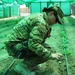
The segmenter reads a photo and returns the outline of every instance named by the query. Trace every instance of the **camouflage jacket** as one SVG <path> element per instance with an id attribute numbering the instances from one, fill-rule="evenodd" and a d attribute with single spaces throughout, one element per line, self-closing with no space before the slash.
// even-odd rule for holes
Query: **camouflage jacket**
<path id="1" fill-rule="evenodd" d="M 22 20 L 13 28 L 11 32 L 8 36 L 8 41 L 12 41 L 21 42 L 27 40 L 28 40 L 28 48 L 36 54 L 43 57 L 44 58 L 48 58 L 49 57 L 51 52 L 49 51 L 51 50 L 49 50 L 42 45 L 45 41 L 46 38 L 49 37 L 50 33 L 50 25 L 48 24 L 48 20 L 47 16 L 45 12 L 42 13 L 32 14 L 27 17 L 26 17 Z"/>

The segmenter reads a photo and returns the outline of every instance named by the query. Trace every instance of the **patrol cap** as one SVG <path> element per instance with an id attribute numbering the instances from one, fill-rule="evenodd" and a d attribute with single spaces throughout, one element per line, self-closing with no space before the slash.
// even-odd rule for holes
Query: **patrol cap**
<path id="1" fill-rule="evenodd" d="M 56 4 L 56 5 L 51 6 L 57 13 L 57 22 L 60 24 L 62 24 L 62 19 L 64 16 L 64 14 L 60 7 Z"/>
<path id="2" fill-rule="evenodd" d="M 56 18 L 56 21 L 60 24 L 62 24 L 62 19 L 64 16 L 64 14 L 60 7 L 56 4 L 57 5 L 51 5 L 47 8 L 44 8 L 43 11 L 48 11 L 46 12 L 54 11 L 54 14 Z"/>

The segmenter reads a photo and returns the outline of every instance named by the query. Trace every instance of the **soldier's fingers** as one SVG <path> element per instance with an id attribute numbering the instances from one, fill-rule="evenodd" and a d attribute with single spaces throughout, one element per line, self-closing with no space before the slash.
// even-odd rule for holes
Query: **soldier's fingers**
<path id="1" fill-rule="evenodd" d="M 59 57 L 60 56 L 64 56 L 60 53 L 57 53 Z"/>

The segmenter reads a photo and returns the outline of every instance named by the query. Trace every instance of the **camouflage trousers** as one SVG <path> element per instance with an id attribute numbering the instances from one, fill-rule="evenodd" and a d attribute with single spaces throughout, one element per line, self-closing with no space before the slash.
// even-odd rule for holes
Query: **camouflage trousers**
<path id="1" fill-rule="evenodd" d="M 15 58 L 23 59 L 23 58 L 35 55 L 32 51 L 29 50 L 27 45 L 27 41 L 22 42 L 18 42 L 14 41 L 15 42 L 11 41 L 8 41 L 10 42 L 5 42 L 5 47 L 9 55 L 9 56 L 13 56 Z M 19 56 L 19 57 L 18 58 L 18 56 Z"/>
<path id="2" fill-rule="evenodd" d="M 35 58 L 26 59 L 22 62 L 21 63 L 21 64 L 17 65 L 21 67 L 20 68 L 18 67 L 15 68 L 20 70 L 16 70 L 19 71 L 19 74 L 26 75 L 61 75 L 60 72 L 59 68 L 59 64 L 57 60 L 52 60 L 54 59 L 48 60 L 46 61 L 40 58 L 40 59 L 37 57 L 33 57 Z"/>
<path id="3" fill-rule="evenodd" d="M 58 68 L 59 68 L 59 64 L 57 60 L 51 59 L 50 60 L 47 60 L 37 55 L 29 56 L 24 58 L 24 61 L 21 62 L 21 64 L 18 65 L 21 66 L 22 68 L 20 68 L 20 73 L 24 73 L 22 75 L 61 75 L 60 72 Z M 48 50 L 50 47 L 47 44 L 43 44 L 43 46 L 45 46 Z M 55 51 L 53 48 L 52 51 L 54 53 Z M 16 69 L 19 69 L 16 67 Z M 23 70 L 22 69 L 23 68 Z M 28 73 L 26 74 L 26 73 Z M 51 50 L 51 49 L 50 49 Z M 22 65 L 21 64 L 22 64 Z M 24 71 L 23 70 L 24 70 Z"/>
<path id="4" fill-rule="evenodd" d="M 61 75 L 59 74 L 59 71 L 57 67 L 59 66 L 58 63 L 56 62 L 56 60 L 50 59 L 50 60 L 43 59 L 41 56 L 39 56 L 28 50 L 26 50 L 30 52 L 25 53 L 23 51 L 24 55 L 25 55 L 24 60 L 23 62 L 21 62 L 23 64 L 22 66 L 20 63 L 18 67 L 20 66 L 20 68 L 18 68 L 16 67 L 17 69 L 19 69 L 21 75 L 22 74 L 22 75 L 26 75 L 24 72 L 26 72 L 29 73 L 30 72 L 30 74 L 32 73 L 33 75 L 35 74 L 35 75 Z M 20 50 L 25 50 L 25 47 L 24 47 L 23 43 L 18 43 L 16 44 L 14 41 L 12 44 L 11 42 L 7 43 L 8 52 L 10 55 L 13 55 L 15 57 L 15 56 L 12 51 L 14 51 L 16 53 L 17 50 L 21 51 Z M 50 47 L 47 44 L 43 44 L 44 47 L 51 50 Z M 56 52 L 52 49 L 52 51 L 51 52 Z M 24 74 L 22 74 L 22 71 Z M 33 72 L 35 72 L 34 74 Z M 29 75 L 28 73 L 27 75 Z M 24 69 L 22 70 L 22 69 Z M 23 71 L 23 70 L 25 70 Z M 55 63 L 56 62 L 56 63 Z M 27 71 L 28 71 L 28 72 Z"/>

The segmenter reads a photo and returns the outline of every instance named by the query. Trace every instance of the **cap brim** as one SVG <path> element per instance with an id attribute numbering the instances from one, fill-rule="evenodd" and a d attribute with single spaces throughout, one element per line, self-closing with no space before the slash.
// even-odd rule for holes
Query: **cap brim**
<path id="1" fill-rule="evenodd" d="M 60 16 L 58 15 L 57 14 L 58 20 L 57 22 L 60 24 L 62 24 L 62 20 Z"/>

